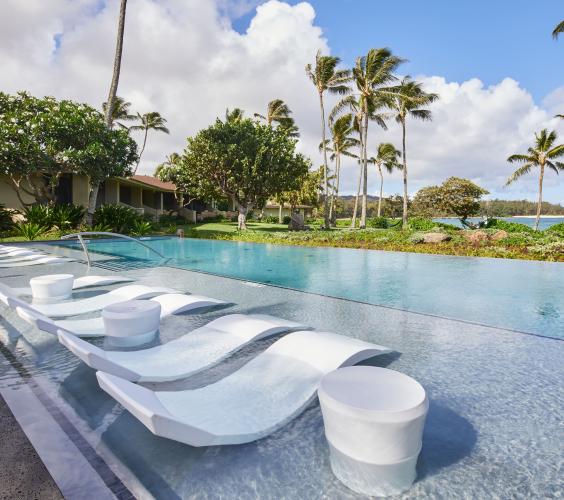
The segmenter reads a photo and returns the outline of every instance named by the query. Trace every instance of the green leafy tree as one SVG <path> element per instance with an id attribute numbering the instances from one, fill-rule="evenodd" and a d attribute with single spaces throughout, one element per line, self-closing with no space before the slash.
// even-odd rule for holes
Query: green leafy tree
<path id="1" fill-rule="evenodd" d="M 390 175 L 395 168 L 401 170 L 401 166 L 398 160 L 401 156 L 401 152 L 396 149 L 391 143 L 380 143 L 377 149 L 377 153 L 375 157 L 371 157 L 368 162 L 376 165 L 380 180 L 380 186 L 377 213 L 377 217 L 381 217 L 381 209 L 383 194 L 383 186 L 384 180 L 382 168 L 384 168 Z"/>
<path id="2" fill-rule="evenodd" d="M 344 156 L 355 158 L 359 157 L 350 150 L 359 146 L 360 142 L 357 138 L 352 135 L 355 131 L 352 114 L 349 113 L 341 116 L 331 123 L 330 127 L 331 135 L 331 139 L 326 140 L 326 148 L 331 154 L 330 159 L 335 162 L 335 181 L 330 201 L 329 216 L 332 225 L 336 223 L 336 201 L 339 194 L 341 166 L 341 157 Z M 320 150 L 324 146 L 320 143 Z"/>
<path id="3" fill-rule="evenodd" d="M 218 119 L 213 125 L 201 131 L 194 138 L 188 138 L 188 144 L 182 156 L 181 164 L 185 175 L 199 179 L 199 193 L 203 198 L 216 199 L 227 197 L 235 201 L 239 208 L 241 227 L 246 229 L 246 218 L 248 211 L 254 207 L 262 207 L 268 199 L 275 198 L 283 192 L 299 188 L 302 176 L 309 170 L 310 162 L 303 155 L 295 153 L 295 141 L 288 137 L 284 132 L 249 119 L 227 120 L 223 122 Z"/>
<path id="4" fill-rule="evenodd" d="M 113 130 L 106 126 L 102 115 L 96 110 L 86 105 L 67 100 L 59 101 L 50 97 L 39 99 L 24 93 L 13 95 L 0 93 L 0 171 L 6 175 L 24 205 L 21 192 L 32 196 L 37 204 L 53 204 L 56 199 L 56 190 L 61 176 L 66 173 L 87 175 L 92 183 L 101 182 L 109 177 L 130 174 L 130 167 L 137 159 L 136 143 L 129 136 L 126 130 L 119 129 Z"/>
<path id="5" fill-rule="evenodd" d="M 538 183 L 539 187 L 537 208 L 535 224 L 535 230 L 537 230 L 539 224 L 542 206 L 542 195 L 544 175 L 547 168 L 553 171 L 557 174 L 564 169 L 564 163 L 556 160 L 564 155 L 564 144 L 556 145 L 557 135 L 555 131 L 548 132 L 547 129 L 543 129 L 539 133 L 535 134 L 535 146 L 529 147 L 526 154 L 513 154 L 506 160 L 511 163 L 519 163 L 523 164 L 507 179 L 506 185 L 511 184 L 524 175 L 529 173 L 535 167 L 539 169 L 539 178 Z"/>
<path id="6" fill-rule="evenodd" d="M 169 130 L 165 125 L 167 120 L 162 117 L 159 112 L 150 112 L 142 115 L 137 112 L 137 117 L 140 123 L 139 125 L 130 126 L 129 130 L 139 130 L 143 131 L 144 135 L 142 146 L 133 174 L 135 174 L 138 168 L 141 157 L 145 149 L 149 130 L 157 131 L 169 134 Z"/>
<path id="7" fill-rule="evenodd" d="M 281 199 L 289 203 L 291 214 L 294 211 L 296 206 L 301 205 L 317 206 L 319 201 L 319 194 L 322 187 L 323 172 L 321 167 L 320 169 L 306 172 L 299 180 L 299 187 L 295 189 L 282 193 Z"/>
<path id="8" fill-rule="evenodd" d="M 153 175 L 164 182 L 171 182 L 175 184 L 177 189 L 175 193 L 177 204 L 177 210 L 181 209 L 197 198 L 206 196 L 206 190 L 200 178 L 194 176 L 189 168 L 184 165 L 184 156 L 172 152 L 162 164 L 158 165 Z"/>
<path id="9" fill-rule="evenodd" d="M 129 128 L 120 121 L 131 121 L 136 119 L 137 115 L 131 113 L 130 110 L 131 103 L 126 101 L 122 97 L 116 96 L 114 100 L 114 105 L 111 118 L 111 125 L 112 129 L 115 124 L 125 129 Z M 105 116 L 107 110 L 107 102 L 102 103 L 102 110 Z"/>
<path id="10" fill-rule="evenodd" d="M 319 50 L 316 55 L 315 65 L 308 64 L 305 69 L 306 73 L 316 88 L 319 98 L 321 117 L 322 144 L 324 172 L 323 192 L 324 198 L 324 225 L 325 229 L 329 229 L 330 225 L 329 214 L 329 197 L 328 166 L 326 144 L 326 124 L 324 102 L 324 92 L 343 95 L 351 92 L 348 83 L 350 77 L 348 70 L 337 70 L 336 68 L 340 60 L 338 57 L 330 56 L 323 56 Z"/>
<path id="11" fill-rule="evenodd" d="M 405 77 L 393 91 L 391 95 L 392 99 L 390 105 L 394 112 L 396 121 L 401 125 L 402 131 L 403 183 L 403 194 L 404 198 L 402 220 L 403 228 L 407 227 L 408 209 L 408 177 L 406 147 L 406 125 L 408 117 L 425 121 L 429 121 L 433 118 L 431 111 L 423 108 L 439 99 L 438 95 L 434 93 L 427 93 L 422 88 L 422 84 L 413 80 L 409 77 Z"/>

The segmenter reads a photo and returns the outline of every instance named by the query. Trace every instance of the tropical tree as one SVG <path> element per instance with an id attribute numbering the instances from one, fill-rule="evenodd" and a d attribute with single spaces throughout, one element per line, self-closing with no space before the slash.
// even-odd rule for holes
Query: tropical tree
<path id="1" fill-rule="evenodd" d="M 250 119 L 230 120 L 222 121 L 218 119 L 213 125 L 201 131 L 194 138 L 188 138 L 188 144 L 182 156 L 183 175 L 187 178 L 197 179 L 200 196 L 207 199 L 216 199 L 228 197 L 236 202 L 239 208 L 241 228 L 246 229 L 246 218 L 248 211 L 255 207 L 262 207 L 268 199 L 275 198 L 284 192 L 298 189 L 302 178 L 309 170 L 310 162 L 302 155 L 295 152 L 296 141 L 288 137 L 286 133 L 277 129 Z"/>
<path id="2" fill-rule="evenodd" d="M 556 39 L 557 39 L 560 33 L 564 33 L 564 21 L 561 21 L 554 29 L 552 33 L 553 38 Z"/>
<path id="3" fill-rule="evenodd" d="M 126 101 L 122 97 L 116 96 L 114 100 L 114 105 L 111 118 L 111 129 L 116 124 L 121 127 L 127 129 L 128 127 L 122 123 L 117 120 L 126 121 L 131 121 L 136 119 L 137 115 L 130 113 L 130 109 L 131 103 Z M 107 110 L 107 102 L 102 103 L 102 109 L 105 116 Z"/>
<path id="4" fill-rule="evenodd" d="M 267 106 L 267 112 L 265 116 L 259 113 L 254 113 L 255 117 L 265 120 L 268 125 L 271 126 L 275 123 L 282 129 L 286 131 L 290 137 L 299 137 L 299 132 L 293 118 L 290 116 L 292 112 L 287 104 L 281 99 L 276 99 L 269 102 Z"/>
<path id="5" fill-rule="evenodd" d="M 205 190 L 202 186 L 199 178 L 193 176 L 189 170 L 183 165 L 183 156 L 177 153 L 173 153 L 166 157 L 165 161 L 155 168 L 154 176 L 164 182 L 173 182 L 177 188 L 175 194 L 177 205 L 177 210 L 181 209 L 195 199 L 205 194 Z"/>
<path id="6" fill-rule="evenodd" d="M 564 163 L 556 160 L 564 155 L 564 144 L 556 145 L 557 135 L 555 131 L 548 132 L 547 129 L 542 129 L 540 132 L 535 134 L 535 142 L 534 146 L 528 148 L 527 154 L 513 154 L 506 160 L 511 163 L 523 163 L 507 180 L 506 185 L 511 184 L 524 175 L 530 172 L 532 168 L 539 167 L 539 187 L 537 208 L 535 224 L 535 230 L 538 229 L 541 214 L 543 181 L 546 168 L 553 170 L 557 174 L 564 169 Z"/>
<path id="7" fill-rule="evenodd" d="M 118 21 L 118 27 L 112 77 L 105 113 L 105 120 L 106 126 L 110 129 L 112 129 L 114 108 L 116 99 L 121 67 L 126 9 L 127 4 L 127 0 L 120 0 L 120 9 Z M 95 177 L 90 177 L 90 189 L 87 216 L 88 223 L 91 224 L 96 206 L 100 183 Z"/>
<path id="8" fill-rule="evenodd" d="M 225 120 L 228 122 L 235 122 L 240 121 L 244 119 L 244 112 L 245 111 L 240 108 L 234 108 L 233 110 L 229 110 L 229 108 L 227 108 L 225 114 Z"/>
<path id="9" fill-rule="evenodd" d="M 380 186 L 377 210 L 377 216 L 381 217 L 381 204 L 383 196 L 383 186 L 384 180 L 382 168 L 384 168 L 390 175 L 395 168 L 401 170 L 401 166 L 398 160 L 401 156 L 401 152 L 396 149 L 392 143 L 380 143 L 377 149 L 377 153 L 375 157 L 371 157 L 368 162 L 376 165 L 380 180 Z"/>
<path id="10" fill-rule="evenodd" d="M 360 228 L 366 228 L 368 170 L 367 141 L 369 120 L 376 121 L 381 127 L 385 128 L 384 115 L 378 112 L 388 103 L 389 85 L 397 78 L 392 74 L 404 60 L 393 55 L 388 48 L 369 49 L 366 56 L 358 57 L 352 72 L 352 79 L 356 87 L 358 98 L 351 96 L 342 100 L 336 107 L 336 111 L 345 106 L 357 106 L 359 111 L 358 124 L 360 132 L 361 150 L 361 172 L 362 194 L 362 202 Z"/>
<path id="11" fill-rule="evenodd" d="M 355 131 L 354 124 L 353 115 L 349 113 L 339 117 L 330 124 L 331 139 L 327 139 L 325 146 L 327 151 L 331 152 L 330 159 L 335 162 L 335 181 L 330 199 L 329 216 L 331 224 L 335 224 L 336 214 L 336 200 L 338 199 L 340 182 L 341 162 L 341 156 L 345 156 L 355 158 L 359 157 L 350 151 L 353 148 L 358 147 L 360 141 L 351 135 Z M 320 151 L 323 147 L 323 143 L 319 145 Z"/>
<path id="12" fill-rule="evenodd" d="M 164 133 L 169 134 L 169 129 L 165 126 L 166 120 L 157 112 L 150 112 L 142 115 L 137 113 L 138 120 L 141 121 L 139 125 L 130 126 L 129 130 L 142 130 L 144 133 L 144 137 L 142 146 L 137 163 L 133 172 L 134 175 L 138 168 L 140 160 L 146 146 L 148 131 L 151 130 L 159 131 Z"/>
<path id="13" fill-rule="evenodd" d="M 338 57 L 330 56 L 323 56 L 319 50 L 316 55 L 315 65 L 308 64 L 305 68 L 306 74 L 310 79 L 318 91 L 321 116 L 321 123 L 322 143 L 324 174 L 323 184 L 324 202 L 324 225 L 325 229 L 329 229 L 330 225 L 329 214 L 329 198 L 328 167 L 326 143 L 326 125 L 324 103 L 324 93 L 327 91 L 331 93 L 344 95 L 349 93 L 351 89 L 348 85 L 351 73 L 347 70 L 337 70 L 336 68 L 340 60 Z"/>
<path id="14" fill-rule="evenodd" d="M 403 203 L 402 226 L 407 228 L 408 206 L 408 177 L 406 147 L 406 126 L 407 118 L 410 117 L 425 121 L 430 121 L 433 117 L 431 111 L 423 108 L 439 99 L 438 95 L 434 93 L 428 93 L 423 90 L 422 84 L 413 80 L 408 76 L 403 78 L 399 85 L 395 87 L 390 95 L 392 98 L 389 105 L 395 116 L 396 121 L 400 124 L 402 129 L 403 185 Z"/>

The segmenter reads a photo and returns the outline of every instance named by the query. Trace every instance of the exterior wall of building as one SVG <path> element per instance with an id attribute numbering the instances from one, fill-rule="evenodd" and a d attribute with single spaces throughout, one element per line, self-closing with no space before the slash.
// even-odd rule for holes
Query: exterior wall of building
<path id="1" fill-rule="evenodd" d="M 0 203 L 5 205 L 6 208 L 21 210 L 23 207 L 15 191 L 10 184 L 10 181 L 8 177 L 4 175 L 0 175 Z M 21 192 L 21 196 L 25 203 L 33 203 L 34 198 L 29 195 L 25 193 Z"/>
<path id="2" fill-rule="evenodd" d="M 119 189 L 119 180 L 115 179 L 109 179 L 105 181 L 105 189 L 104 193 L 105 197 L 104 202 L 106 204 L 116 204 L 120 202 Z"/>
<path id="3" fill-rule="evenodd" d="M 84 207 L 88 207 L 89 191 L 89 180 L 87 176 L 81 175 L 72 175 L 72 200 L 73 204 L 77 205 L 81 205 Z"/>

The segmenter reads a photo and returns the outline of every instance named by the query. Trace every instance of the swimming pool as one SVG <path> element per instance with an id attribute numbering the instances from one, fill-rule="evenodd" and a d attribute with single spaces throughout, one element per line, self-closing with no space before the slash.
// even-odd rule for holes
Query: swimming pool
<path id="1" fill-rule="evenodd" d="M 564 267 L 561 263 L 450 256 L 351 249 L 312 247 L 299 247 L 170 237 L 147 239 L 143 241 L 167 257 L 166 265 L 245 280 L 290 288 L 302 291 L 476 323 L 557 338 L 564 338 Z M 92 251 L 129 259 L 145 259 L 149 261 L 160 261 L 156 255 L 134 242 L 114 240 L 92 240 L 87 247 Z"/>

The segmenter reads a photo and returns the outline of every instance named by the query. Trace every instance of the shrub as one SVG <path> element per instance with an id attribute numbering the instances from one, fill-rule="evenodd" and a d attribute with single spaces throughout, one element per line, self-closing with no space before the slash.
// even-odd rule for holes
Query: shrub
<path id="1" fill-rule="evenodd" d="M 6 232 L 11 230 L 14 226 L 13 217 L 15 215 L 16 211 L 10 209 L 6 209 L 4 204 L 0 204 L 0 232 Z"/>
<path id="2" fill-rule="evenodd" d="M 291 216 L 287 215 L 283 217 L 283 224 L 287 225 L 290 224 L 291 220 Z"/>
<path id="3" fill-rule="evenodd" d="M 545 232 L 553 234 L 562 238 L 564 238 L 564 222 L 562 223 L 555 224 L 546 229 Z"/>
<path id="4" fill-rule="evenodd" d="M 529 233 L 534 232 L 533 228 L 527 225 L 519 223 L 511 222 L 499 219 L 489 219 L 486 224 L 486 228 L 494 228 L 500 230 L 504 230 L 509 233 L 520 233 Z"/>
<path id="5" fill-rule="evenodd" d="M 23 237 L 28 240 L 32 241 L 36 239 L 40 236 L 48 231 L 48 228 L 44 226 L 38 224 L 26 222 L 27 223 L 21 223 L 16 226 L 16 234 Z"/>
<path id="6" fill-rule="evenodd" d="M 149 221 L 136 220 L 133 224 L 130 231 L 132 235 L 137 236 L 144 236 L 151 233 L 153 229 L 152 225 Z"/>
<path id="7" fill-rule="evenodd" d="M 159 223 L 164 226 L 174 224 L 184 224 L 187 222 L 185 218 L 179 215 L 161 215 L 159 218 Z"/>
<path id="8" fill-rule="evenodd" d="M 56 226 L 61 231 L 66 229 L 79 227 L 85 215 L 85 208 L 81 206 L 70 204 L 60 204 L 48 208 L 49 222 L 50 227 Z"/>
<path id="9" fill-rule="evenodd" d="M 273 224 L 280 222 L 278 216 L 264 216 L 261 220 L 261 222 Z"/>
<path id="10" fill-rule="evenodd" d="M 134 210 L 131 209 L 122 205 L 114 204 L 109 204 L 98 207 L 94 213 L 94 224 L 105 226 L 111 228 L 112 232 L 121 233 L 127 233 L 131 231 L 136 221 L 142 220 L 141 219 Z"/>
<path id="11" fill-rule="evenodd" d="M 112 232 L 112 227 L 101 224 L 92 225 L 82 224 L 82 225 L 78 227 L 81 232 Z"/>
<path id="12" fill-rule="evenodd" d="M 431 219 L 420 217 L 414 217 L 409 219 L 408 224 L 410 229 L 417 231 L 430 231 L 439 226 L 437 223 Z"/>
<path id="13" fill-rule="evenodd" d="M 30 224 L 34 224 L 42 227 L 49 228 L 51 227 L 51 215 L 48 206 L 44 205 L 34 205 L 24 208 L 23 213 L 26 222 Z"/>
<path id="14" fill-rule="evenodd" d="M 177 226 L 175 224 L 171 224 L 165 228 L 165 233 L 168 234 L 176 234 L 177 230 Z"/>
<path id="15" fill-rule="evenodd" d="M 370 228 L 387 229 L 389 226 L 389 222 L 387 218 L 383 217 L 371 217 L 373 218 L 368 218 L 366 222 L 366 227 Z"/>
<path id="16" fill-rule="evenodd" d="M 423 234 L 419 233 L 414 233 L 414 234 L 410 236 L 408 240 L 410 243 L 419 244 L 424 242 L 424 238 Z"/>

